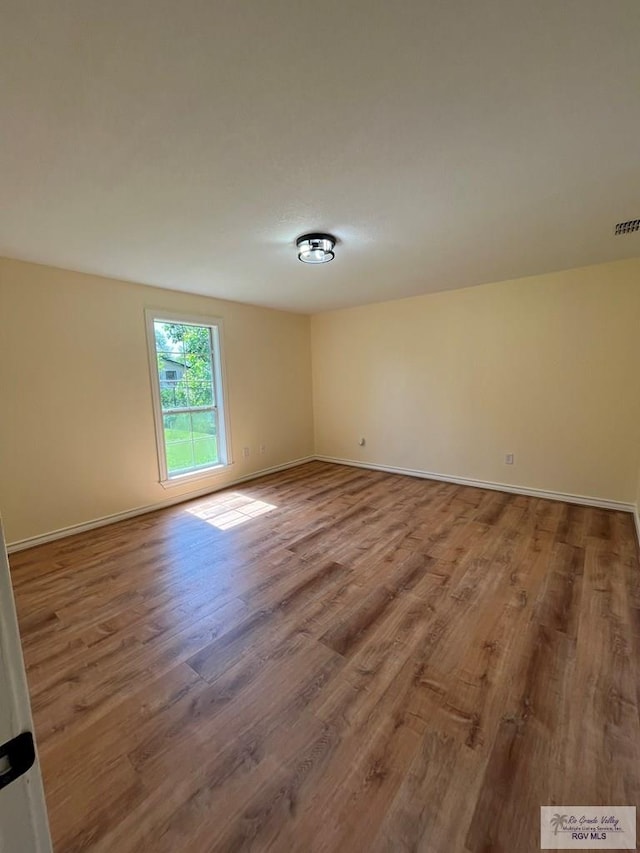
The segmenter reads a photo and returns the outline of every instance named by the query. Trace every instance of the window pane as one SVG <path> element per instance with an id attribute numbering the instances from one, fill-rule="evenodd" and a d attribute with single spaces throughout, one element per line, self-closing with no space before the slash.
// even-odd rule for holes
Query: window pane
<path id="1" fill-rule="evenodd" d="M 160 393 L 162 409 L 173 408 L 175 407 L 175 396 L 173 388 L 167 387 L 162 387 L 162 383 L 161 381 Z"/>
<path id="2" fill-rule="evenodd" d="M 166 445 L 167 462 L 167 466 L 169 474 L 175 473 L 193 468 L 194 464 L 193 451 L 193 443 L 190 441 L 182 441 Z"/>
<path id="3" fill-rule="evenodd" d="M 212 327 L 186 323 L 154 320 L 155 356 L 161 411 L 158 415 L 161 419 L 166 455 L 167 475 L 173 476 L 219 464 L 225 458 L 224 444 L 224 431 L 220 435 L 215 396 L 213 358 L 218 358 L 217 337 L 212 334 Z"/>
<path id="4" fill-rule="evenodd" d="M 178 408 L 184 408 L 189 406 L 189 397 L 185 379 L 178 382 L 169 382 L 160 380 L 160 390 L 162 406 L 163 410 Z"/>
<path id="5" fill-rule="evenodd" d="M 180 324 L 172 324 L 159 321 L 155 321 L 154 326 L 156 349 L 157 352 L 167 354 L 170 358 L 175 354 L 184 354 L 185 348 L 183 337 L 180 333 Z"/>
<path id="6" fill-rule="evenodd" d="M 165 440 L 167 444 L 181 441 L 191 440 L 192 436 L 191 434 L 192 430 L 190 414 L 184 413 L 182 414 L 172 414 L 163 416 L 163 421 L 165 436 Z"/>
<path id="7" fill-rule="evenodd" d="M 163 370 L 169 368 L 173 368 L 178 361 L 178 357 L 172 353 L 167 352 L 157 351 L 157 356 L 158 366 L 159 370 Z"/>
<path id="8" fill-rule="evenodd" d="M 186 353 L 204 356 L 209 360 L 211 352 L 211 345 L 210 328 L 202 326 L 183 326 L 184 332 L 183 339 Z"/>
<path id="9" fill-rule="evenodd" d="M 212 406 L 214 403 L 212 382 L 193 380 L 189 378 L 187 381 L 188 395 L 191 407 L 204 406 Z"/>
<path id="10" fill-rule="evenodd" d="M 191 414 L 192 424 L 192 429 L 194 433 L 194 438 L 203 438 L 207 436 L 211 436 L 216 434 L 216 413 L 213 411 L 206 411 L 204 412 L 195 412 Z"/>
<path id="11" fill-rule="evenodd" d="M 217 440 L 215 436 L 205 438 L 194 438 L 193 446 L 194 450 L 194 459 L 196 465 L 215 464 L 219 461 L 217 449 Z"/>
<path id="12" fill-rule="evenodd" d="M 212 375 L 211 359 L 208 354 L 205 356 L 197 354 L 185 354 L 184 361 L 189 378 L 195 380 L 204 380 L 211 381 Z"/>

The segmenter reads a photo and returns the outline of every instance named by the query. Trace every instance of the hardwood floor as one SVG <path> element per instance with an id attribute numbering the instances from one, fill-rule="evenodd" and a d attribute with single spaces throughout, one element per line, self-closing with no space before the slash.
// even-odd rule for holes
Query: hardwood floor
<path id="1" fill-rule="evenodd" d="M 640 805 L 640 573 L 631 515 L 321 463 L 312 463 L 201 499 L 14 555 L 11 561 L 53 836 L 57 851 L 306 851 L 526 852 L 539 850 L 539 805 L 567 804 Z"/>

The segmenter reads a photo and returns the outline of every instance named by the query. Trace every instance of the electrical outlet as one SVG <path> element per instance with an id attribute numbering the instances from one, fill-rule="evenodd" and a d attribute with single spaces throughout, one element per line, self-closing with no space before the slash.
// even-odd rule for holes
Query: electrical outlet
<path id="1" fill-rule="evenodd" d="M 244 458 L 248 458 L 250 455 L 250 448 L 248 447 L 244 447 L 243 450 L 243 456 Z"/>
<path id="2" fill-rule="evenodd" d="M 366 445 L 366 439 L 363 437 L 361 437 L 358 442 L 358 445 L 362 447 Z"/>
<path id="3" fill-rule="evenodd" d="M 513 465 L 514 463 L 514 455 L 513 453 L 509 453 L 505 455 L 505 464 L 509 465 Z"/>
<path id="4" fill-rule="evenodd" d="M 266 446 L 265 444 L 261 444 L 259 448 L 260 455 L 266 453 Z"/>

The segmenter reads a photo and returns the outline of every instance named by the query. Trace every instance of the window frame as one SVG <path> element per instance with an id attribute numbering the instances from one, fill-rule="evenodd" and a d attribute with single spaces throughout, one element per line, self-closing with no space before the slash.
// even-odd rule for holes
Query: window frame
<path id="1" fill-rule="evenodd" d="M 145 312 L 146 334 L 156 440 L 156 446 L 160 484 L 165 488 L 180 485 L 193 480 L 209 478 L 222 473 L 232 465 L 229 414 L 226 392 L 227 383 L 224 356 L 224 335 L 222 318 L 212 316 L 185 314 L 171 310 L 147 308 Z M 218 446 L 219 462 L 214 465 L 178 474 L 170 475 L 168 470 L 159 372 L 157 365 L 157 355 L 155 339 L 155 322 L 173 323 L 208 327 L 211 332 L 214 404 L 217 411 Z"/>

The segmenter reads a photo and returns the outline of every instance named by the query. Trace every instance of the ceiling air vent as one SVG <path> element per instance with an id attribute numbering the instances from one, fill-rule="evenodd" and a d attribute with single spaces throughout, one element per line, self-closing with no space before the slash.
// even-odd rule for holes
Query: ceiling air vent
<path id="1" fill-rule="evenodd" d="M 617 236 L 639 231 L 640 229 L 640 219 L 636 219 L 634 220 L 630 220 L 625 222 L 617 223 L 615 227 L 615 235 Z"/>

